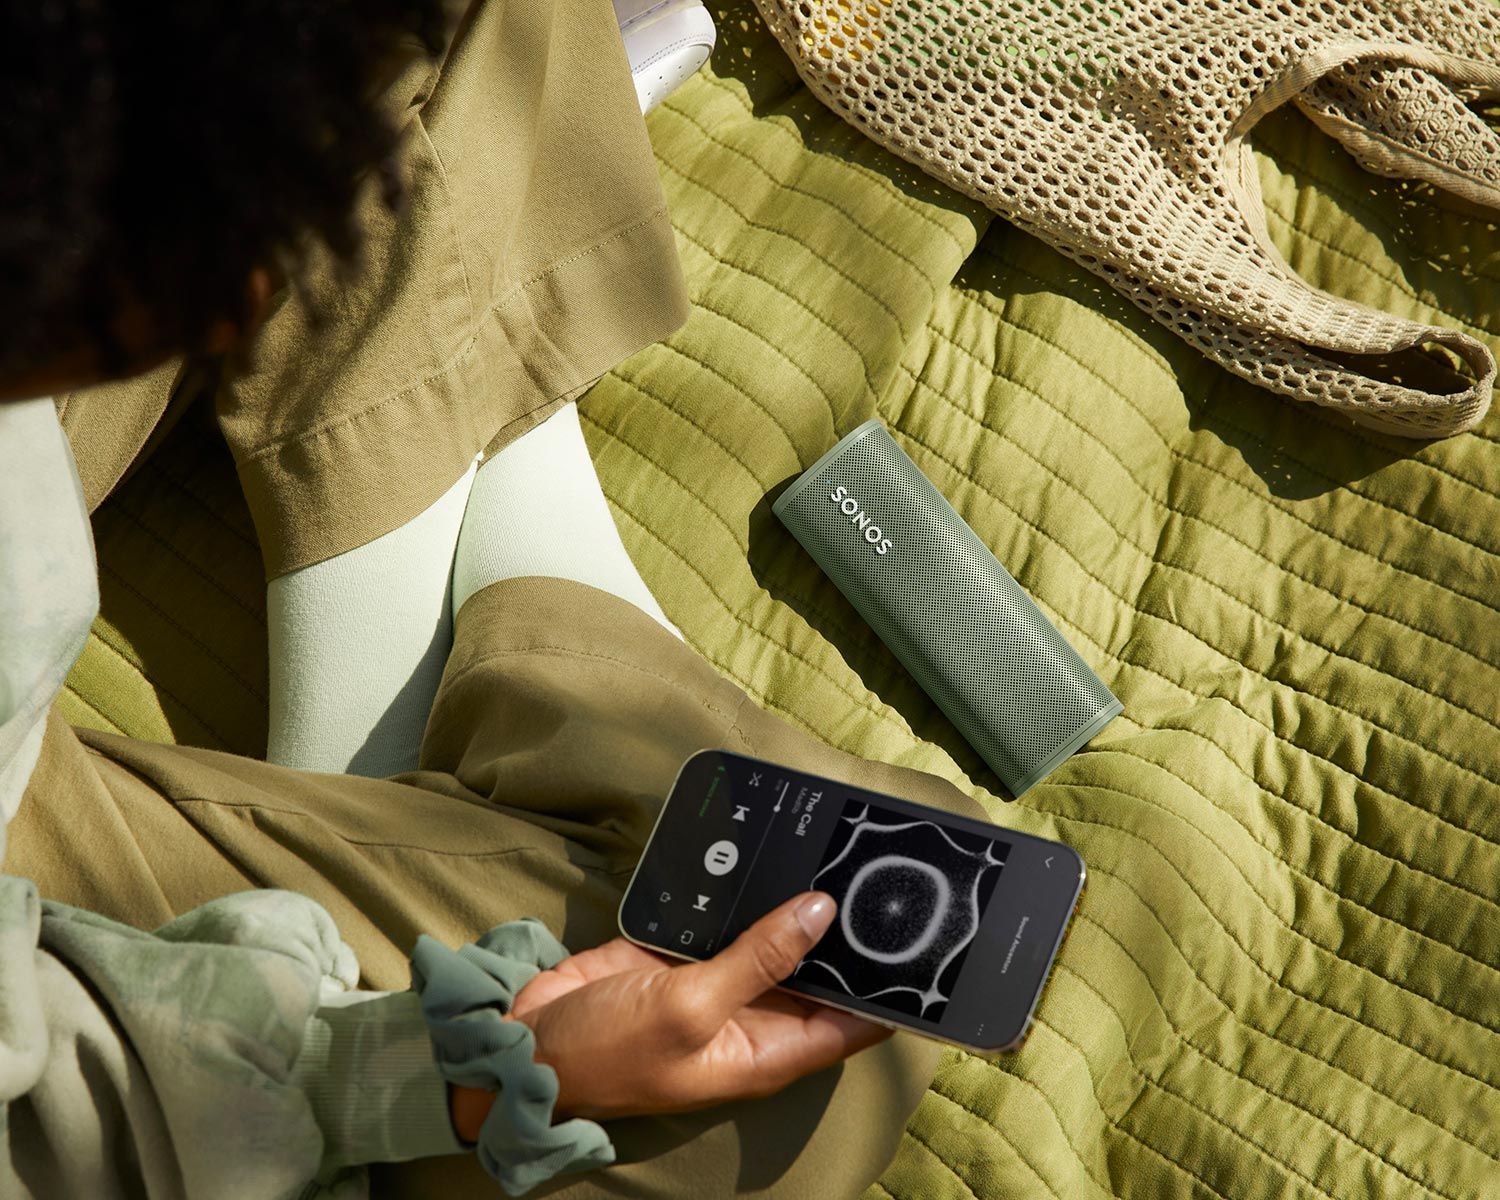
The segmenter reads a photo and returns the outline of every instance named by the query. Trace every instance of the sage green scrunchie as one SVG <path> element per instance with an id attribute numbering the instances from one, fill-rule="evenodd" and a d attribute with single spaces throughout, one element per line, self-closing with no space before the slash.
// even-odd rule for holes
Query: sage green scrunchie
<path id="1" fill-rule="evenodd" d="M 413 986 L 419 995 L 440 1075 L 451 1084 L 497 1091 L 496 1100 L 482 1127 L 477 1152 L 481 1164 L 509 1195 L 518 1196 L 559 1174 L 596 1168 L 613 1162 L 616 1152 L 603 1128 L 583 1118 L 551 1123 L 559 1085 L 553 1068 L 534 1062 L 535 1038 L 524 1022 L 503 1020 L 517 993 L 539 973 L 567 958 L 568 952 L 537 920 L 525 919 L 502 924 L 456 952 L 424 934 L 412 954 Z"/>

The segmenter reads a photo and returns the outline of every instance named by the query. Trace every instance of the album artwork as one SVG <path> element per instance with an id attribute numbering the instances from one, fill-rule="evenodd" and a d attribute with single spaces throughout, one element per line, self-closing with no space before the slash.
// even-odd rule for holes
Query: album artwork
<path id="1" fill-rule="evenodd" d="M 927 1020 L 941 1020 L 1003 866 L 1009 844 L 853 799 L 847 802 L 811 886 L 830 893 L 840 904 L 836 921 L 795 972 L 795 978 Z"/>

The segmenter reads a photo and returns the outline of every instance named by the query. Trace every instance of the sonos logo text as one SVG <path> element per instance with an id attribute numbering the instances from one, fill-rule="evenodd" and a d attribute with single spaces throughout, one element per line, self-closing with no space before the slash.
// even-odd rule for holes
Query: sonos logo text
<path id="1" fill-rule="evenodd" d="M 870 515 L 863 510 L 858 500 L 851 496 L 843 485 L 835 486 L 829 498 L 834 502 L 842 513 L 850 518 L 851 522 L 859 531 L 864 540 L 874 548 L 876 553 L 883 556 L 891 550 L 892 540 L 884 536 L 880 527 L 873 524 Z"/>

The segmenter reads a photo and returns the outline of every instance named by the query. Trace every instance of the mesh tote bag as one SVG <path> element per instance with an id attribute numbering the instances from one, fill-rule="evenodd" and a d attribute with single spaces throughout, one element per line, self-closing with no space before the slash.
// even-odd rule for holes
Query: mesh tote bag
<path id="1" fill-rule="evenodd" d="M 1430 3 L 1304 3 L 1220 0 L 756 0 L 765 20 L 817 96 L 872 139 L 1072 257 L 1219 364 L 1264 388 L 1341 411 L 1364 425 L 1404 437 L 1437 438 L 1472 427 L 1487 411 L 1497 368 L 1488 347 L 1460 331 L 1405 320 L 1317 290 L 1290 269 L 1270 241 L 1247 135 L 1261 116 L 1290 100 L 1373 172 L 1423 180 L 1481 206 L 1500 207 L 1500 140 L 1472 106 L 1500 94 L 1500 13 L 1483 0 L 1434 0 Z"/>

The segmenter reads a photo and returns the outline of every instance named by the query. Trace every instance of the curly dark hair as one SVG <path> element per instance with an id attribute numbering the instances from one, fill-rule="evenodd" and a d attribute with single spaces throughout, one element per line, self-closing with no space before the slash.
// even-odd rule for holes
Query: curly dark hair
<path id="1" fill-rule="evenodd" d="M 0 370 L 23 369 L 88 342 L 103 363 L 120 360 L 113 324 L 125 306 L 147 313 L 156 341 L 173 350 L 191 350 L 215 324 L 246 318 L 247 282 L 255 267 L 293 267 L 318 242 L 347 262 L 358 252 L 355 199 L 373 174 L 389 183 L 397 131 L 376 104 L 380 81 L 404 57 L 440 50 L 449 22 L 443 0 L 7 0 L 0 40 Z"/>

